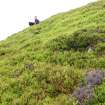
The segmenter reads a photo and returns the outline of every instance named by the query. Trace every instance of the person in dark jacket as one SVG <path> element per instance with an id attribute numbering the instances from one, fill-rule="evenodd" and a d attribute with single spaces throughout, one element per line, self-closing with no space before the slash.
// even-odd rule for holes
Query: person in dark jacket
<path id="1" fill-rule="evenodd" d="M 39 19 L 38 21 L 37 16 L 35 16 L 35 24 L 39 24 Z"/>
<path id="2" fill-rule="evenodd" d="M 37 16 L 35 16 L 35 21 L 33 22 L 29 22 L 30 27 L 31 26 L 35 24 L 39 24 L 39 19 L 38 21 Z"/>

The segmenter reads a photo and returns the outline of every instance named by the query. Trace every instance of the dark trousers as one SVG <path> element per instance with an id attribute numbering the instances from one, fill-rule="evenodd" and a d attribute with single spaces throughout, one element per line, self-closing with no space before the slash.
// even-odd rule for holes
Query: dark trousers
<path id="1" fill-rule="evenodd" d="M 30 27 L 31 26 L 35 24 L 34 22 L 29 22 Z"/>

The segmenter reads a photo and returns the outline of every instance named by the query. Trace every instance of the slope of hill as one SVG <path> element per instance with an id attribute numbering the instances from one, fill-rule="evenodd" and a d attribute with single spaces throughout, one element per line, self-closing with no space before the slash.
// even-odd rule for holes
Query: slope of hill
<path id="1" fill-rule="evenodd" d="M 72 96 L 73 91 L 82 84 L 82 86 L 86 84 L 84 79 L 87 72 L 96 69 L 105 70 L 105 1 L 101 0 L 95 3 L 91 3 L 86 6 L 64 13 L 57 14 L 35 26 L 26 29 L 9 37 L 5 40 L 0 42 L 0 105 L 77 105 L 77 99 Z M 103 81 L 101 85 L 94 87 L 94 97 L 91 103 L 87 100 L 82 105 L 105 105 L 105 85 L 104 87 L 105 82 Z"/>

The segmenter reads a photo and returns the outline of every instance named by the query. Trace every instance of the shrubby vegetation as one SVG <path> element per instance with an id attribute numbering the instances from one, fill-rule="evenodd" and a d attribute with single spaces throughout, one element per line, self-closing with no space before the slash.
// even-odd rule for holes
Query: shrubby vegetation
<path id="1" fill-rule="evenodd" d="M 65 13 L 61 13 L 51 17 L 37 25 L 28 28 L 7 38 L 6 40 L 0 42 L 0 105 L 77 105 L 77 99 L 72 95 L 76 88 L 86 84 L 85 77 L 87 72 L 92 69 L 93 70 L 99 68 L 99 70 L 105 70 L 105 1 L 101 0 L 100 1 L 93 3 L 88 4 L 88 5 Z M 94 86 L 94 98 L 91 103 L 87 100 L 83 105 L 105 105 L 104 86 L 104 79 L 99 86 Z"/>

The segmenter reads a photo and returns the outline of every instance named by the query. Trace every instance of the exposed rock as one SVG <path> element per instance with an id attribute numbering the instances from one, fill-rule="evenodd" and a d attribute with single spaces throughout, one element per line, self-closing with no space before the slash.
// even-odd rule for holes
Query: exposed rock
<path id="1" fill-rule="evenodd" d="M 95 71 L 91 71 L 86 74 L 86 79 L 87 85 L 94 86 L 94 85 L 98 85 L 102 83 L 103 79 L 105 76 L 105 72 L 100 70 L 93 70 Z"/>
<path id="2" fill-rule="evenodd" d="M 75 90 L 74 91 L 72 95 L 78 100 L 78 104 L 80 105 L 84 105 L 84 102 L 87 101 L 89 102 L 93 100 L 94 98 L 94 87 L 95 85 L 99 85 L 103 83 L 102 82 L 105 76 L 105 71 L 99 70 L 93 70 L 88 72 L 87 71 L 86 78 L 85 79 L 87 83 L 86 86 L 82 86 L 79 88 L 78 88 Z"/>
<path id="3" fill-rule="evenodd" d="M 89 47 L 88 49 L 88 53 L 93 52 L 94 51 L 92 47 Z"/>
<path id="4" fill-rule="evenodd" d="M 81 105 L 83 105 L 84 101 L 89 100 L 87 101 L 91 101 L 94 97 L 93 93 L 94 93 L 93 89 L 90 87 L 88 86 L 84 87 L 86 86 L 82 87 L 78 89 L 75 90 L 73 94 L 74 97 L 78 100 L 78 104 Z"/>

